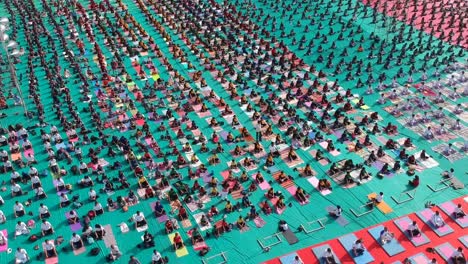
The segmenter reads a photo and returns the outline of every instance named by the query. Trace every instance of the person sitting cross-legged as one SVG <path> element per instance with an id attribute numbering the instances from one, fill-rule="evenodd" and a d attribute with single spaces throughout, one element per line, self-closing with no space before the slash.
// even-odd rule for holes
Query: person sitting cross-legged
<path id="1" fill-rule="evenodd" d="M 445 224 L 445 222 L 441 216 L 439 212 L 440 211 L 436 211 L 434 215 L 431 217 L 431 221 L 434 226 L 438 228 L 444 226 Z"/>
<path id="2" fill-rule="evenodd" d="M 357 239 L 359 240 L 356 240 L 352 247 L 353 251 L 355 257 L 362 255 L 365 252 L 366 248 L 365 248 L 363 243 L 361 239 Z"/>
<path id="3" fill-rule="evenodd" d="M 175 233 L 173 240 L 174 249 L 177 250 L 182 248 L 185 247 L 184 243 L 181 236 L 180 237 L 179 233 Z"/>
<path id="4" fill-rule="evenodd" d="M 380 240 L 382 244 L 386 244 L 390 242 L 394 237 L 394 235 L 393 233 L 389 231 L 387 227 L 383 227 L 385 228 L 380 232 Z"/>

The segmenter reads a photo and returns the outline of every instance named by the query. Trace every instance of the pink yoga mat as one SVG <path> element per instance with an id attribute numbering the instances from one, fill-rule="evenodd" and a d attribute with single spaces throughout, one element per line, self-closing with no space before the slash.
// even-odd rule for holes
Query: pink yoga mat
<path id="1" fill-rule="evenodd" d="M 436 248 L 436 249 L 439 253 L 443 259 L 444 258 L 447 262 L 449 260 L 455 250 L 456 249 L 447 242 L 437 247 Z"/>
<path id="2" fill-rule="evenodd" d="M 450 201 L 448 201 L 438 206 L 440 207 L 452 218 L 453 218 L 453 214 L 455 210 L 456 207 L 454 203 Z M 463 227 L 468 225 L 468 218 L 466 215 L 465 217 L 456 219 L 456 222 L 460 223 Z"/>
<path id="3" fill-rule="evenodd" d="M 74 255 L 78 255 L 83 253 L 87 250 L 86 249 L 83 244 L 83 247 L 80 248 L 76 250 L 73 250 Z"/>
<path id="4" fill-rule="evenodd" d="M 410 225 L 410 221 L 409 223 L 406 219 L 399 219 L 395 221 L 397 222 L 395 223 L 399 223 L 398 224 L 406 234 L 406 230 L 408 230 L 408 226 Z M 422 245 L 427 240 L 425 235 L 421 234 L 421 236 L 416 236 L 410 239 L 415 243 L 419 245 Z"/>
<path id="5" fill-rule="evenodd" d="M 264 227 L 263 226 L 267 223 L 259 216 L 258 216 L 253 220 L 255 224 L 258 228 Z"/>
<path id="6" fill-rule="evenodd" d="M 27 157 L 28 157 L 29 153 L 31 156 L 34 156 L 34 151 L 32 147 L 30 149 L 26 150 L 24 150 L 24 156 Z"/>
<path id="7" fill-rule="evenodd" d="M 430 226 L 432 227 L 430 228 L 436 228 L 439 232 L 443 233 L 447 233 L 453 231 L 446 223 L 444 226 L 438 227 L 438 228 L 433 225 L 431 218 L 434 213 L 430 210 L 428 209 L 426 209 L 422 211 L 421 210 L 420 215 L 423 216 L 425 221 L 427 222 L 431 222 Z"/>
<path id="8" fill-rule="evenodd" d="M 59 257 L 49 257 L 51 258 L 46 258 L 45 261 L 46 264 L 57 264 L 59 263 L 58 258 Z"/>
<path id="9" fill-rule="evenodd" d="M 291 194 L 294 196 L 297 190 L 297 188 L 294 184 L 293 186 L 288 187 L 286 190 Z"/>
<path id="10" fill-rule="evenodd" d="M 2 246 L 0 246 L 0 252 L 3 252 L 7 250 L 8 248 L 8 241 L 6 241 L 6 244 Z M 6 229 L 2 230 L 1 231 L 6 238 L 8 238 L 8 233 Z"/>

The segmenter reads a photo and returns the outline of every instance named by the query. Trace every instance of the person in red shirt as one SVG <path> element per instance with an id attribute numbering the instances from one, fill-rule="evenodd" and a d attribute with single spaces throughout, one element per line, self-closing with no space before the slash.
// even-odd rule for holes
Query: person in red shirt
<path id="1" fill-rule="evenodd" d="M 183 207 L 182 206 L 179 210 L 178 217 L 179 215 L 180 220 L 183 220 L 188 218 L 188 216 L 185 208 Z"/>
<path id="2" fill-rule="evenodd" d="M 182 239 L 180 235 L 178 234 L 180 233 L 175 233 L 174 240 L 173 238 L 173 242 L 175 249 L 176 250 L 177 250 L 184 247 L 184 244 Z"/>
<path id="3" fill-rule="evenodd" d="M 411 185 L 411 186 L 416 188 L 417 187 L 418 187 L 420 183 L 419 176 L 416 175 L 414 179 L 409 181 L 409 185 Z"/>

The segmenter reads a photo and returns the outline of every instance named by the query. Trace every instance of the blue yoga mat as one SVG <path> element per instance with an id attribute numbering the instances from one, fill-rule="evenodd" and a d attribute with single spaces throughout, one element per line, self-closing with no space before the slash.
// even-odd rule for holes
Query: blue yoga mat
<path id="1" fill-rule="evenodd" d="M 332 248 L 327 244 L 324 244 L 324 245 L 312 248 L 312 250 L 315 255 L 319 260 L 321 264 L 324 263 L 326 263 L 323 257 L 323 256 L 328 248 Z M 341 263 L 334 252 L 333 253 L 333 248 L 332 250 L 332 254 L 334 255 L 336 263 L 339 264 Z"/>
<path id="2" fill-rule="evenodd" d="M 454 231 L 447 223 L 444 225 L 440 227 L 436 227 L 433 223 L 431 219 L 432 215 L 434 215 L 433 211 L 427 208 L 423 210 L 416 213 L 420 219 L 424 221 L 428 226 L 430 226 L 433 231 L 440 237 L 453 233 Z"/>
<path id="3" fill-rule="evenodd" d="M 293 264 L 296 256 L 298 255 L 294 252 L 295 253 L 292 253 L 282 257 L 280 257 L 280 260 L 282 264 Z"/>
<path id="4" fill-rule="evenodd" d="M 352 233 L 341 237 L 338 239 L 342 245 L 347 251 L 350 256 L 352 256 L 356 263 L 369 263 L 373 261 L 374 261 L 374 259 L 366 249 L 363 254 L 359 256 L 355 256 L 355 255 L 352 249 L 353 249 L 353 245 L 358 238 Z"/>
<path id="5" fill-rule="evenodd" d="M 383 232 L 384 226 L 380 225 L 373 228 L 367 230 L 377 242 L 381 245 L 389 256 L 393 256 L 405 251 L 405 250 L 402 246 L 395 238 L 391 240 L 391 241 L 387 243 L 382 245 L 380 239 L 380 234 L 382 230 Z"/>
<path id="6" fill-rule="evenodd" d="M 419 264 L 420 263 L 430 263 L 430 259 L 428 259 L 426 255 L 422 253 L 420 253 L 410 257 L 411 263 Z"/>
<path id="7" fill-rule="evenodd" d="M 468 247 L 468 235 L 466 235 L 464 236 L 459 238 L 459 240 L 467 249 Z"/>

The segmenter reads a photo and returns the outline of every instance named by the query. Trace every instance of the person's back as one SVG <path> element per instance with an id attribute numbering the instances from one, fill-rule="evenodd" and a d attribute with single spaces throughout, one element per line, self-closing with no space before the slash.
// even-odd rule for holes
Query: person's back
<path id="1" fill-rule="evenodd" d="M 141 264 L 141 263 L 138 259 L 133 256 L 131 256 L 129 261 L 128 264 Z"/>

